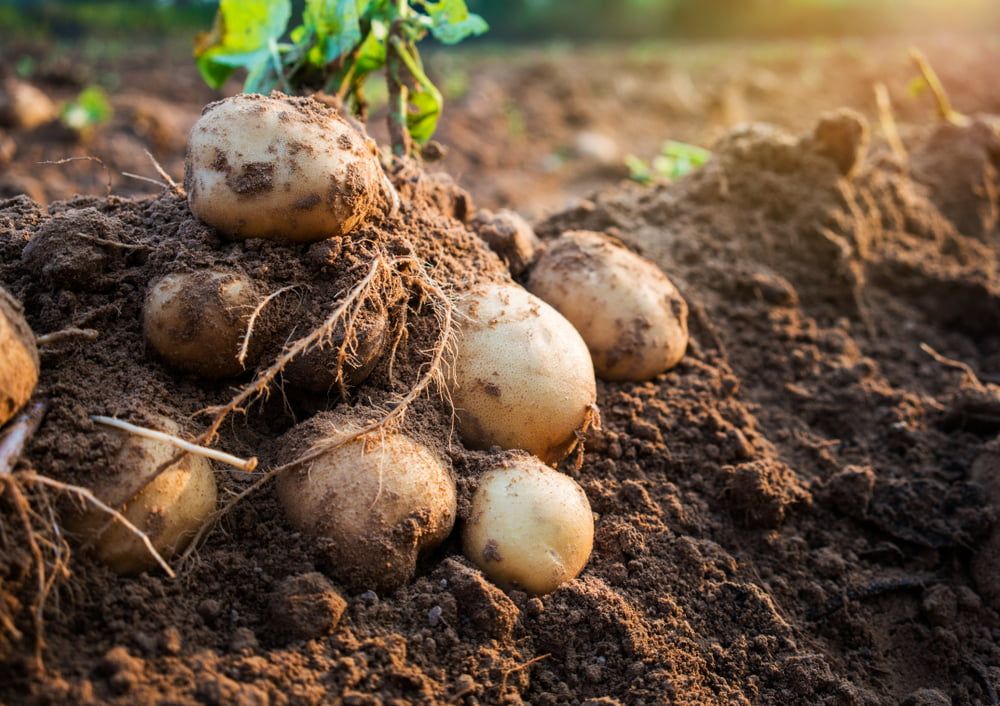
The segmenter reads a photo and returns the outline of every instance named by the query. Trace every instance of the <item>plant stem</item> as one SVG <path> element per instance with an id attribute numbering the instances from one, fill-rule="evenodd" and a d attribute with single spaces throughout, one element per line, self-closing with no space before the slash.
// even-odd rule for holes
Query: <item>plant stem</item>
<path id="1" fill-rule="evenodd" d="M 407 115 L 408 109 L 407 88 L 403 80 L 403 62 L 396 48 L 397 41 L 403 41 L 402 28 L 409 9 L 407 0 L 396 0 L 397 17 L 391 24 L 387 45 L 386 74 L 389 98 L 389 106 L 387 120 L 393 154 L 400 157 L 406 157 L 411 152 L 411 141 L 407 126 Z"/>

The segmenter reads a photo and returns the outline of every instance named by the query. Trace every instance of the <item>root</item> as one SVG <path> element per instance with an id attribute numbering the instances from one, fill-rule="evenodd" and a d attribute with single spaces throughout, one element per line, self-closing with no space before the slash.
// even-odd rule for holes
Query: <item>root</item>
<path id="1" fill-rule="evenodd" d="M 214 418 L 208 429 L 199 438 L 199 443 L 206 444 L 214 443 L 223 422 L 232 413 L 243 410 L 255 399 L 267 395 L 272 383 L 290 362 L 325 339 L 330 338 L 344 315 L 358 300 L 366 296 L 386 267 L 385 259 L 380 255 L 376 255 L 366 276 L 350 290 L 344 299 L 318 328 L 287 346 L 280 356 L 266 369 L 257 375 L 251 383 L 245 387 L 225 405 L 219 408 L 211 408 L 205 411 L 214 414 Z"/>
<path id="2" fill-rule="evenodd" d="M 940 364 L 963 372 L 972 387 L 979 391 L 986 391 L 986 387 L 980 380 L 973 369 L 967 364 L 961 361 L 949 358 L 939 353 L 926 343 L 920 343 L 920 349 Z"/>
<path id="3" fill-rule="evenodd" d="M 165 190 L 170 190 L 170 186 L 168 184 L 152 178 L 124 171 L 120 173 L 126 177 L 142 181 L 156 185 Z"/>
<path id="4" fill-rule="evenodd" d="M 107 178 L 106 187 L 106 195 L 110 196 L 112 192 L 112 182 L 111 171 L 107 164 L 98 157 L 90 156 L 67 157 L 59 160 L 47 160 L 38 162 L 37 164 L 46 165 L 52 165 L 59 166 L 78 161 L 90 161 L 99 164 L 103 169 Z"/>
<path id="5" fill-rule="evenodd" d="M 248 321 L 247 328 L 242 341 L 237 359 L 241 367 L 245 369 L 245 364 L 253 331 L 257 320 L 259 316 L 269 303 L 282 294 L 298 287 L 298 285 L 291 285 L 281 288 L 272 293 L 262 300 L 253 311 Z"/>
<path id="6" fill-rule="evenodd" d="M 99 332 L 94 329 L 84 329 L 73 327 L 69 327 L 57 331 L 42 335 L 36 337 L 36 345 L 42 347 L 57 344 L 67 339 L 80 338 L 91 341 L 99 339 Z"/>
<path id="7" fill-rule="evenodd" d="M 874 91 L 880 124 L 884 135 L 892 151 L 901 162 L 905 163 L 908 159 L 908 154 L 899 135 L 888 89 L 884 83 L 879 82 L 874 85 Z"/>
<path id="8" fill-rule="evenodd" d="M 21 413 L 11 425 L 8 431 L 0 441 L 0 476 L 9 475 L 28 442 L 40 425 L 47 410 L 47 402 L 40 401 L 35 403 L 26 411 Z"/>
<path id="9" fill-rule="evenodd" d="M 969 118 L 955 110 L 945 89 L 938 76 L 924 54 L 915 47 L 911 47 L 909 51 L 910 57 L 934 97 L 938 113 L 940 119 L 957 126 L 966 126 L 970 124 Z"/>
<path id="10" fill-rule="evenodd" d="M 114 428 L 149 439 L 168 443 L 188 453 L 200 456 L 226 464 L 246 472 L 251 472 L 256 468 L 258 461 L 256 457 L 244 459 L 213 449 L 193 444 L 173 435 L 132 424 L 116 418 L 94 415 L 90 419 L 97 423 Z"/>
<path id="11" fill-rule="evenodd" d="M 195 553 L 208 531 L 245 499 L 279 475 L 307 464 L 327 453 L 371 434 L 382 433 L 403 421 L 410 405 L 434 385 L 442 386 L 446 369 L 445 360 L 453 348 L 455 312 L 452 297 L 424 271 L 418 258 L 412 255 L 388 260 L 377 254 L 367 275 L 349 291 L 346 297 L 321 326 L 289 346 L 277 360 L 217 413 L 213 424 L 201 439 L 213 438 L 222 422 L 229 413 L 239 410 L 256 395 L 265 394 L 268 386 L 291 360 L 330 334 L 349 309 L 363 305 L 380 272 L 398 276 L 405 282 L 409 291 L 420 293 L 422 299 L 433 298 L 433 309 L 439 332 L 434 345 L 426 352 L 428 360 L 421 368 L 417 379 L 406 392 L 395 397 L 379 419 L 334 440 L 322 440 L 300 456 L 287 463 L 267 470 L 253 484 L 239 492 L 208 518 L 180 558 L 183 564 Z"/>

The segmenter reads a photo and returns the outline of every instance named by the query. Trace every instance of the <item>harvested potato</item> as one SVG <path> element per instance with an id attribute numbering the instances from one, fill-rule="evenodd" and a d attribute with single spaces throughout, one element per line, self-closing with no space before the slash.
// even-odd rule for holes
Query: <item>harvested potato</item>
<path id="1" fill-rule="evenodd" d="M 0 124 L 17 129 L 30 130 L 53 120 L 58 116 L 58 110 L 55 104 L 44 92 L 32 85 L 14 78 L 7 78 L 0 87 Z"/>
<path id="2" fill-rule="evenodd" d="M 518 588 L 534 594 L 548 593 L 580 573 L 588 560 L 593 546 L 594 530 L 593 515 L 585 492 L 573 479 L 546 466 L 535 458 L 525 457 L 483 475 L 473 497 L 469 519 L 463 527 L 462 538 L 464 554 L 492 580 L 505 589 Z"/>
<path id="3" fill-rule="evenodd" d="M 472 228 L 507 265 L 512 275 L 517 276 L 526 269 L 534 257 L 539 245 L 539 241 L 531 226 L 516 212 L 506 209 L 501 209 L 495 212 L 483 209 L 478 211 L 472 221 Z"/>
<path id="4" fill-rule="evenodd" d="M 145 533 L 161 556 L 168 558 L 185 548 L 197 531 L 216 507 L 217 489 L 213 469 L 205 457 L 187 454 L 152 480 L 130 500 L 127 499 L 151 477 L 159 467 L 177 453 L 177 448 L 168 443 L 120 432 L 112 432 L 123 434 L 123 442 L 110 465 L 91 489 L 95 496 L 119 510 L 137 528 Z M 132 574 L 153 568 L 157 563 L 141 540 L 119 521 L 109 522 L 109 515 L 97 508 L 89 507 L 70 514 L 66 523 L 68 529 L 92 546 L 97 557 L 119 574 Z M 177 436 L 179 427 L 169 419 L 159 418 L 153 426 L 158 430 Z M 127 500 L 125 508 L 118 506 Z"/>
<path id="5" fill-rule="evenodd" d="M 262 299 L 251 279 L 239 273 L 213 270 L 165 275 L 152 285 L 144 303 L 144 332 L 147 343 L 167 365 L 180 371 L 191 373 L 207 378 L 217 378 L 236 375 L 245 370 L 238 358 L 250 317 Z M 249 368 L 260 353 L 269 330 L 265 309 L 255 323 L 246 363 Z"/>
<path id="6" fill-rule="evenodd" d="M 412 579 L 419 555 L 441 543 L 451 532 L 456 514 L 456 486 L 449 469 L 432 450 L 402 433 L 385 431 L 350 441 L 325 453 L 303 467 L 290 470 L 277 478 L 278 495 L 291 525 L 314 539 L 331 573 L 351 589 L 393 591 Z M 364 423 L 359 416 L 321 414 L 290 431 L 285 440 L 280 458 L 286 463 L 320 443 L 335 443 L 361 428 Z"/>
<path id="7" fill-rule="evenodd" d="M 0 425 L 5 424 L 27 403 L 33 393 L 39 377 L 39 359 L 34 336 L 23 316 L 20 304 L 0 286 Z"/>
<path id="8" fill-rule="evenodd" d="M 589 348 L 598 378 L 614 381 L 646 381 L 675 366 L 684 355 L 688 343 L 687 305 L 675 287 L 657 266 L 604 235 L 585 231 L 573 231 L 558 237 L 537 260 L 526 284 L 528 289 L 562 313 L 580 333 Z"/>
<path id="9" fill-rule="evenodd" d="M 270 238 L 287 241 L 310 242 L 347 234 L 369 219 L 395 210 L 399 199 L 381 167 L 375 142 L 352 127 L 335 111 L 309 98 L 292 98 L 275 93 L 271 97 L 241 94 L 208 105 L 191 131 L 185 165 L 185 181 L 190 209 L 200 220 L 235 238 Z"/>
<path id="10" fill-rule="evenodd" d="M 320 394 L 337 393 L 339 386 L 337 378 L 338 365 L 342 370 L 342 381 L 345 387 L 355 387 L 367 379 L 381 358 L 389 341 L 389 321 L 387 312 L 383 309 L 376 311 L 366 311 L 355 323 L 355 341 L 344 350 L 346 354 L 342 364 L 339 358 L 341 348 L 344 342 L 344 327 L 338 327 L 329 341 L 308 351 L 292 360 L 283 371 L 284 380 L 297 388 Z"/>
<path id="11" fill-rule="evenodd" d="M 596 390 L 593 368 L 586 346 L 579 334 L 566 319 L 546 303 L 514 284 L 495 284 L 478 288 L 463 304 L 463 319 L 451 372 L 451 398 L 457 414 L 462 441 L 470 448 L 487 449 L 494 445 L 507 449 L 525 449 L 548 463 L 556 463 L 567 455 L 577 443 L 576 433 L 587 426 L 595 410 Z"/>

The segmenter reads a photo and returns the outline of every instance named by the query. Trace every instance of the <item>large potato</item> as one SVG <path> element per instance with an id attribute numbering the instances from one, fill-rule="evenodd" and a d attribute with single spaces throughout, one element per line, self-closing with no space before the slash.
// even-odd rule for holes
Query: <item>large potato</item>
<path id="1" fill-rule="evenodd" d="M 363 135 L 331 109 L 311 99 L 242 94 L 208 105 L 191 131 L 185 165 L 185 182 L 190 208 L 198 218 L 234 238 L 262 237 L 288 241 L 315 241 L 349 233 L 366 220 L 394 209 L 396 194 L 381 167 L 375 142 Z"/>
<path id="2" fill-rule="evenodd" d="M 217 490 L 213 469 L 204 457 L 187 454 L 150 482 L 120 510 L 131 523 L 146 534 L 161 556 L 168 558 L 183 549 L 216 507 Z M 154 567 L 156 562 L 143 543 L 134 533 L 118 521 L 109 522 L 111 516 L 97 508 L 89 507 L 70 515 L 66 523 L 68 529 L 92 545 L 96 556 L 119 574 L 137 573 Z M 121 432 L 125 438 L 110 467 L 106 468 L 91 490 L 102 501 L 114 507 L 125 501 L 155 473 L 156 469 L 177 453 L 177 448 L 170 444 Z M 158 430 L 177 436 L 179 429 L 172 421 L 161 417 L 154 426 Z"/>
<path id="3" fill-rule="evenodd" d="M 314 539 L 331 573 L 351 589 L 393 591 L 412 579 L 419 555 L 441 543 L 451 532 L 456 514 L 456 487 L 449 468 L 429 448 L 402 433 L 384 432 L 353 440 L 318 457 L 312 463 L 279 476 L 277 484 L 279 498 L 291 525 Z M 320 415 L 290 431 L 285 441 L 281 459 L 286 463 L 317 444 L 344 439 L 364 424 L 345 415 Z"/>
<path id="4" fill-rule="evenodd" d="M 167 274 L 152 285 L 144 303 L 144 332 L 147 343 L 167 365 L 175 369 L 208 378 L 216 378 L 236 375 L 243 371 L 238 357 L 251 315 L 261 300 L 253 281 L 238 272 L 213 271 Z M 255 327 L 247 362 L 248 367 L 262 347 L 268 321 L 259 317 Z"/>
<path id="5" fill-rule="evenodd" d="M 614 381 L 642 381 L 650 379 L 676 365 L 684 355 L 688 343 L 687 305 L 675 287 L 657 266 L 603 235 L 585 231 L 566 232 L 553 242 L 536 263 L 526 284 L 528 289 L 562 313 L 580 333 L 589 348 L 598 378 Z"/>
<path id="6" fill-rule="evenodd" d="M 546 303 L 514 284 L 494 284 L 479 288 L 463 304 L 463 318 L 450 378 L 450 394 L 457 414 L 462 441 L 470 448 L 487 449 L 494 445 L 507 449 L 525 449 L 548 463 L 557 463 L 576 445 L 578 431 L 585 427 L 594 411 L 596 385 L 590 356 L 580 335 L 566 319 Z"/>
<path id="7" fill-rule="evenodd" d="M 580 573 L 588 560 L 593 546 L 594 526 L 593 515 L 585 492 L 573 479 L 546 466 L 535 458 L 518 458 L 506 466 L 484 474 L 474 495 L 469 520 L 463 525 L 463 551 L 489 578 L 504 588 L 520 588 L 534 594 L 548 593 Z"/>
<path id="8" fill-rule="evenodd" d="M 0 425 L 6 423 L 27 403 L 34 391 L 39 375 L 39 359 L 34 335 L 23 317 L 19 303 L 0 286 Z"/>

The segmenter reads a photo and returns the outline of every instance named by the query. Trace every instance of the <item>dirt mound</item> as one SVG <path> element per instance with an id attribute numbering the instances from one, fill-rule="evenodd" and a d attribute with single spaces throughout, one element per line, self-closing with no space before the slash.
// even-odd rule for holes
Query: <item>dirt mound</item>
<path id="1" fill-rule="evenodd" d="M 994 436 L 1000 431 L 1000 399 L 987 374 L 998 362 L 997 227 L 979 216 L 995 196 L 997 156 L 979 123 L 954 135 L 962 150 L 932 147 L 942 131 L 927 131 L 908 166 L 880 151 L 865 155 L 866 126 L 856 115 L 837 112 L 799 139 L 759 125 L 733 132 L 718 145 L 710 165 L 677 184 L 605 192 L 539 225 L 543 237 L 578 228 L 607 232 L 661 264 L 691 306 L 691 345 L 681 365 L 648 384 L 599 384 L 603 429 L 591 433 L 581 467 L 563 468 L 584 486 L 597 517 L 594 555 L 580 578 L 541 598 L 499 591 L 467 562 L 452 539 L 399 592 L 343 594 L 320 575 L 312 547 L 288 527 L 269 488 L 238 506 L 200 549 L 197 561 L 175 582 L 155 573 L 121 580 L 80 552 L 47 622 L 49 677 L 31 676 L 28 636 L 0 664 L 0 698 L 21 702 L 321 703 L 339 697 L 346 703 L 881 703 L 993 703 L 1000 671 L 997 536 L 992 530 Z M 203 267 L 236 268 L 271 287 L 310 284 L 292 299 L 306 329 L 340 292 L 363 277 L 374 247 L 415 253 L 435 278 L 457 290 L 477 279 L 507 277 L 500 262 L 465 224 L 473 210 L 469 197 L 442 178 L 403 168 L 394 176 L 405 206 L 401 216 L 351 237 L 309 246 L 224 241 L 191 217 L 182 198 L 170 193 L 143 200 L 79 199 L 42 210 L 24 198 L 0 204 L 0 282 L 24 302 L 29 321 L 39 334 L 72 325 L 100 330 L 97 341 L 70 340 L 43 351 L 41 393 L 53 406 L 28 452 L 27 463 L 58 478 L 84 482 L 113 443 L 89 421 L 90 414 L 163 414 L 198 429 L 197 411 L 229 399 L 233 382 L 208 384 L 168 372 L 142 349 L 140 306 L 149 281 L 164 273 Z M 295 421 L 341 400 L 276 396 L 222 429 L 221 448 L 267 460 L 269 444 Z M 459 477 L 460 516 L 480 468 L 494 456 L 446 444 L 447 409 L 429 397 L 407 419 L 415 432 L 438 442 Z M 348 402 L 378 403 L 407 383 L 434 333 L 433 315 L 415 315 L 398 380 L 382 365 Z M 28 591 L 23 558 L 8 545 L 0 553 L 0 571 L 11 596 Z M 966 175 L 969 163 L 981 164 L 984 189 L 971 201 L 935 185 Z M 57 232 L 78 257 L 34 258 L 26 246 Z M 219 475 L 225 490 L 238 492 L 250 481 L 236 473 Z M 74 269 L 78 258 L 91 264 L 92 278 Z"/>

